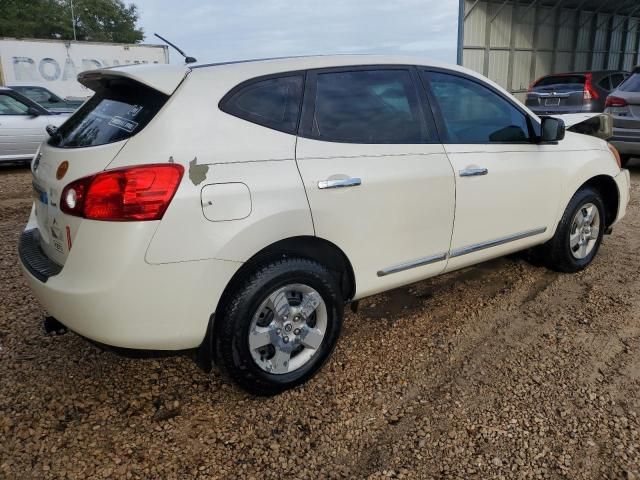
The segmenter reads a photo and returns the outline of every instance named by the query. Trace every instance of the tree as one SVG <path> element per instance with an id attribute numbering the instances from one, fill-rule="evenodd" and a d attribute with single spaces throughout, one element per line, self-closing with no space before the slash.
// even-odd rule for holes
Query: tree
<path id="1" fill-rule="evenodd" d="M 0 0 L 0 37 L 33 38 L 54 38 L 68 40 L 73 40 L 73 28 L 71 10 L 71 0 Z M 73 0 L 75 27 L 77 40 L 123 43 L 136 43 L 142 41 L 144 34 L 142 28 L 137 28 L 138 10 L 135 4 L 126 5 L 122 0 Z"/>

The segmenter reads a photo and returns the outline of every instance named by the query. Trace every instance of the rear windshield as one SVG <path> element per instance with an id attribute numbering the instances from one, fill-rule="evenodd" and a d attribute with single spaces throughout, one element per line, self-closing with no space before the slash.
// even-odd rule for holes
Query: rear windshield
<path id="1" fill-rule="evenodd" d="M 57 132 L 49 138 L 49 145 L 64 148 L 75 148 L 102 145 L 117 142 L 132 137 L 144 128 L 156 114 L 167 100 L 167 96 L 153 89 L 130 80 L 117 78 L 103 81 L 93 97 L 88 100 L 80 109 L 58 128 Z"/>
<path id="2" fill-rule="evenodd" d="M 548 76 L 541 79 L 535 84 L 535 87 L 540 87 L 554 85 L 582 85 L 585 83 L 585 79 L 584 75 L 554 75 L 552 76 Z"/>
<path id="3" fill-rule="evenodd" d="M 640 73 L 635 73 L 631 76 L 618 87 L 618 90 L 628 92 L 635 92 L 640 93 Z"/>

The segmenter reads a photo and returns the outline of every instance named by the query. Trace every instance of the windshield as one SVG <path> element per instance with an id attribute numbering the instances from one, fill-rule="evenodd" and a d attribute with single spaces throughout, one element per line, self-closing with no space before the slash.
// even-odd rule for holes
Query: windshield
<path id="1" fill-rule="evenodd" d="M 64 148 L 75 148 L 95 146 L 113 143 L 132 137 L 144 128 L 157 113 L 167 100 L 168 96 L 136 82 L 126 79 L 116 78 L 103 81 L 93 97 L 86 102 L 80 109 L 65 122 L 49 140 L 49 145 Z"/>
<path id="2" fill-rule="evenodd" d="M 64 101 L 53 93 L 42 87 L 17 86 L 15 87 L 10 87 L 34 101 L 41 104 L 50 103 L 61 103 Z"/>
<path id="3" fill-rule="evenodd" d="M 618 87 L 618 90 L 626 92 L 633 92 L 640 93 L 640 73 L 635 73 L 631 76 Z"/>

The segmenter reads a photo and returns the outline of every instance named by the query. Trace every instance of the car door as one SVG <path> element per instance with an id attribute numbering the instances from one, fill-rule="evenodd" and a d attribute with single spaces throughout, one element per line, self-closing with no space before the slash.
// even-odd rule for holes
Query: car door
<path id="1" fill-rule="evenodd" d="M 558 211 L 558 200 L 562 186 L 562 152 L 557 144 L 542 145 L 534 142 L 533 119 L 510 98 L 479 79 L 460 73 L 436 69 L 422 71 L 422 77 L 428 90 L 446 152 L 455 172 L 456 186 L 456 208 L 448 271 L 528 247 L 550 237 Z"/>
<path id="2" fill-rule="evenodd" d="M 445 267 L 453 223 L 455 186 L 451 166 L 437 137 L 433 119 L 425 105 L 416 70 L 411 67 L 356 67 L 316 70 L 307 72 L 303 111 L 296 150 L 296 157 L 311 209 L 316 235 L 332 242 L 344 251 L 355 271 L 357 298 L 440 273 Z"/>
<path id="3" fill-rule="evenodd" d="M 34 155 L 39 145 L 45 137 L 46 117 L 28 114 L 29 106 L 6 92 L 0 91 L 0 158 L 7 159 L 17 159 L 28 158 Z"/>

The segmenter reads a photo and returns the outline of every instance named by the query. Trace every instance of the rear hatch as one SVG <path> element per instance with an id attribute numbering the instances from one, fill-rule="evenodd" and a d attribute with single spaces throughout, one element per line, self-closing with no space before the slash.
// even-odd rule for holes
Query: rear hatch
<path id="1" fill-rule="evenodd" d="M 606 112 L 613 116 L 614 128 L 614 136 L 618 139 L 630 141 L 640 141 L 640 72 L 636 72 L 624 82 L 607 98 L 606 107 Z"/>
<path id="2" fill-rule="evenodd" d="M 61 195 L 64 187 L 74 180 L 95 174 L 107 168 L 129 139 L 141 131 L 157 114 L 188 72 L 184 67 L 156 66 L 124 67 L 120 69 L 107 69 L 85 72 L 79 76 L 79 81 L 95 91 L 94 95 L 43 143 L 32 164 L 34 203 L 41 248 L 47 256 L 59 265 L 64 265 L 72 245 L 76 233 L 83 219 L 60 212 Z"/>
<path id="3" fill-rule="evenodd" d="M 590 92 L 587 86 L 587 80 L 588 74 L 565 74 L 561 75 L 553 75 L 541 78 L 532 85 L 527 94 L 526 106 L 537 112 L 562 113 L 578 112 L 582 111 L 585 100 L 590 100 L 593 96 L 595 92 Z"/>

